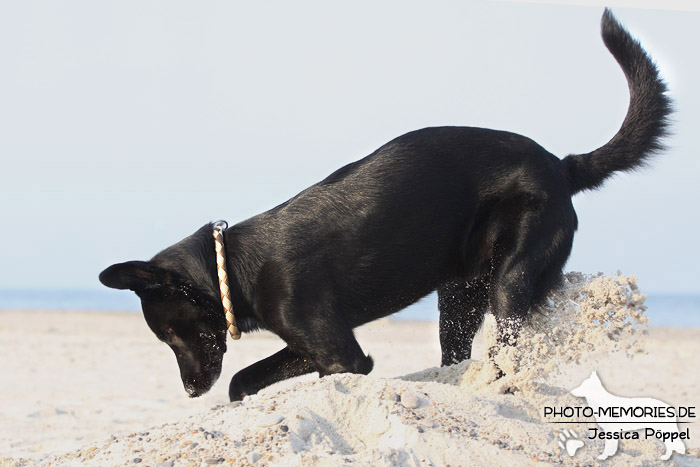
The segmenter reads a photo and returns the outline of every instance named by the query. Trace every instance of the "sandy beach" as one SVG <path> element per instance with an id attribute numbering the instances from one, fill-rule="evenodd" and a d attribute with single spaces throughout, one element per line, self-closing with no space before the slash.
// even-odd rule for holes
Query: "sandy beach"
<path id="1" fill-rule="evenodd" d="M 140 314 L 89 312 L 20 312 L 0 311 L 0 372 L 3 382 L 0 391 L 0 465 L 147 465 L 151 466 L 216 465 L 597 465 L 604 441 L 584 438 L 593 423 L 552 424 L 543 414 L 545 406 L 585 405 L 584 401 L 567 393 L 596 369 L 609 392 L 626 397 L 654 397 L 677 407 L 700 405 L 700 375 L 697 371 L 700 351 L 700 328 L 653 328 L 634 345 L 600 345 L 588 353 L 568 342 L 571 359 L 563 358 L 550 376 L 545 365 L 539 373 L 514 369 L 521 374 L 520 380 L 489 380 L 483 362 L 471 361 L 445 369 L 435 368 L 440 362 L 437 323 L 378 321 L 356 330 L 360 344 L 375 359 L 375 369 L 369 376 L 339 375 L 323 378 L 310 375 L 270 387 L 240 403 L 229 404 L 227 396 L 229 377 L 245 366 L 282 348 L 282 340 L 268 333 L 247 334 L 239 341 L 230 341 L 221 378 L 209 393 L 198 399 L 189 399 L 182 387 L 175 359 L 170 350 L 151 335 Z M 662 465 L 663 444 L 658 440 L 621 440 L 617 454 L 603 465 Z M 700 465 L 700 423 L 681 423 L 681 430 L 689 429 L 686 455 L 674 454 L 668 465 Z M 563 429 L 574 429 L 586 444 L 571 458 L 558 444 Z M 483 355 L 489 330 L 479 333 L 474 355 Z M 521 365 L 536 365 L 521 357 Z M 571 334 L 570 338 L 592 339 Z"/>

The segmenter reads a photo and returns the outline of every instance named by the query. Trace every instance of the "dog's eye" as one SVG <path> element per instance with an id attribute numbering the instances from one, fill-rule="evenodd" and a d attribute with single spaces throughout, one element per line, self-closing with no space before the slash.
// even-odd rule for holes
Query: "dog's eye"
<path id="1" fill-rule="evenodd" d="M 175 333 L 173 328 L 171 327 L 169 327 L 165 330 L 164 334 L 168 336 L 171 336 Z"/>

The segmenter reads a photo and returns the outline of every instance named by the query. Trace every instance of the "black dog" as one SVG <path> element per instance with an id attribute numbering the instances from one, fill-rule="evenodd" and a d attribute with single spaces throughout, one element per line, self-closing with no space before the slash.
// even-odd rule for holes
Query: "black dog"
<path id="1" fill-rule="evenodd" d="M 478 128 L 460 127 L 427 128 L 400 136 L 365 158 L 344 167 L 278 207 L 228 228 L 224 238 L 233 307 L 241 332 L 267 328 L 288 343 L 285 349 L 235 374 L 228 395 L 235 401 L 278 381 L 317 370 L 322 375 L 344 372 L 368 374 L 374 365 L 372 359 L 364 354 L 353 334 L 353 328 L 401 310 L 437 288 L 439 298 L 442 365 L 449 365 L 470 357 L 472 341 L 489 305 L 498 321 L 501 342 L 513 343 L 524 317 L 557 285 L 571 249 L 577 220 L 570 198 L 579 191 L 598 188 L 613 172 L 635 170 L 662 148 L 661 140 L 666 134 L 671 105 L 656 67 L 635 39 L 606 10 L 602 19 L 602 38 L 628 78 L 631 97 L 628 113 L 618 133 L 606 145 L 590 153 L 558 159 L 530 139 L 513 133 Z M 148 262 L 135 261 L 113 265 L 100 274 L 100 281 L 108 287 L 133 290 L 141 299 L 145 319 L 152 331 L 175 351 L 186 391 L 193 397 L 205 393 L 218 378 L 226 345 L 226 328 L 217 279 L 212 224 L 207 224 L 189 237 L 157 254 Z"/>

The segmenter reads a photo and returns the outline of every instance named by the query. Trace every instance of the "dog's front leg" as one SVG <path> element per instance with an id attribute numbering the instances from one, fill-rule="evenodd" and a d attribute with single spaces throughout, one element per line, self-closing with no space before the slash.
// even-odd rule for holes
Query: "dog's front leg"
<path id="1" fill-rule="evenodd" d="M 294 353 L 287 347 L 280 351 L 251 365 L 235 374 L 230 382 L 229 391 L 230 401 L 242 400 L 245 396 L 254 394 L 263 388 L 280 381 L 316 371 L 316 368 L 310 360 Z"/>
<path id="2" fill-rule="evenodd" d="M 618 439 L 606 439 L 605 441 L 604 448 L 602 454 L 598 456 L 598 460 L 604 460 L 613 455 L 617 452 L 618 446 Z"/>

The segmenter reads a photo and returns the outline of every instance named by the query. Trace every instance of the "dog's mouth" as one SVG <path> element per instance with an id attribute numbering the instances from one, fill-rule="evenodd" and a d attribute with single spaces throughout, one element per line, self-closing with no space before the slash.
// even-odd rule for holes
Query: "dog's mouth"
<path id="1" fill-rule="evenodd" d="M 201 344 L 196 346 L 179 343 L 169 343 L 176 357 L 181 379 L 185 390 L 189 397 L 193 398 L 198 397 L 208 392 L 218 379 L 222 370 L 223 352 L 216 348 L 203 348 Z"/>
<path id="2" fill-rule="evenodd" d="M 190 383 L 184 383 L 184 387 L 189 397 L 193 398 L 198 397 L 202 395 L 195 386 Z"/>
<path id="3" fill-rule="evenodd" d="M 186 392 L 190 398 L 195 398 L 207 393 L 218 379 L 220 372 L 220 367 L 218 371 L 212 371 L 211 373 L 194 377 L 182 377 L 183 385 Z"/>
<path id="4" fill-rule="evenodd" d="M 191 383 L 184 383 L 184 386 L 185 390 L 190 398 L 195 398 L 200 396 L 206 393 L 211 388 L 202 389 L 198 388 Z"/>
<path id="5" fill-rule="evenodd" d="M 191 359 L 180 353 L 176 353 L 182 382 L 185 390 L 189 397 L 193 398 L 198 397 L 208 392 L 218 379 L 222 369 L 222 355 L 207 356 L 206 358 L 198 359 Z"/>

